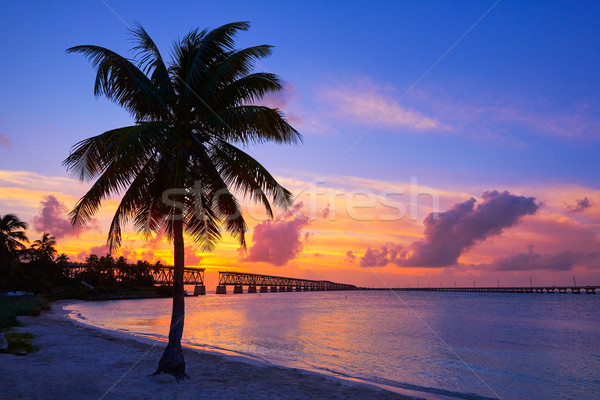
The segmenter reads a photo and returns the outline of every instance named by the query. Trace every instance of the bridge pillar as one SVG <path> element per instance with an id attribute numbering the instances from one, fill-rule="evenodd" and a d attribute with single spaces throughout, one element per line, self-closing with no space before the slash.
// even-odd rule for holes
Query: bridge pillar
<path id="1" fill-rule="evenodd" d="M 291 286 L 287 286 L 286 288 L 286 292 L 291 292 L 293 291 L 293 287 Z"/>
<path id="2" fill-rule="evenodd" d="M 243 293 L 243 289 L 242 285 L 236 285 L 235 284 L 233 293 L 235 294 L 239 294 Z"/>
<path id="3" fill-rule="evenodd" d="M 585 288 L 586 292 L 586 294 L 596 294 L 596 288 Z"/>
<path id="4" fill-rule="evenodd" d="M 280 286 L 279 288 L 279 292 L 284 292 L 286 291 L 286 287 L 284 286 Z"/>
<path id="5" fill-rule="evenodd" d="M 218 285 L 216 288 L 216 294 L 225 294 L 227 293 L 226 286 L 224 285 Z"/>
<path id="6" fill-rule="evenodd" d="M 260 289 L 260 293 L 267 293 L 268 291 L 268 287 L 266 286 L 261 286 Z"/>
<path id="7" fill-rule="evenodd" d="M 194 294 L 195 296 L 200 295 L 206 295 L 206 290 L 204 285 L 196 285 L 194 289 Z"/>
<path id="8" fill-rule="evenodd" d="M 295 290 L 296 292 L 300 292 L 302 291 L 302 287 L 299 285 L 297 285 Z"/>
<path id="9" fill-rule="evenodd" d="M 580 293 L 580 288 L 572 288 L 572 294 L 580 294 L 581 292 Z"/>
<path id="10" fill-rule="evenodd" d="M 311 286 L 310 289 L 310 291 L 315 291 L 316 290 L 315 286 Z"/>
<path id="11" fill-rule="evenodd" d="M 277 291 L 277 286 L 271 286 L 270 291 L 271 292 L 277 292 L 278 290 Z"/>
<path id="12" fill-rule="evenodd" d="M 256 286 L 252 285 L 251 285 L 249 286 L 248 287 L 248 293 L 257 293 L 257 289 Z"/>

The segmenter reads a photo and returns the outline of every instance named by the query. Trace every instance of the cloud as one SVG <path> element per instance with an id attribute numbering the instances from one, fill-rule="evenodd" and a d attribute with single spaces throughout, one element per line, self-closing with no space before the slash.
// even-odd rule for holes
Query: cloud
<path id="1" fill-rule="evenodd" d="M 6 135 L 2 134 L 0 134 L 0 147 L 7 148 L 5 149 L 11 150 L 12 148 L 12 139 Z"/>
<path id="2" fill-rule="evenodd" d="M 297 114 L 291 111 L 287 110 L 288 106 L 299 98 L 300 94 L 296 86 L 288 82 L 283 82 L 283 90 L 276 92 L 268 92 L 257 102 L 258 104 L 272 108 L 276 108 L 280 110 L 285 110 L 286 117 L 291 124 L 298 124 L 302 122 L 302 118 Z"/>
<path id="3" fill-rule="evenodd" d="M 189 246 L 185 246 L 185 265 L 188 266 L 198 266 L 203 257 L 196 254 L 196 248 L 192 245 L 187 245 Z"/>
<path id="4" fill-rule="evenodd" d="M 361 258 L 360 266 L 367 268 L 376 267 L 383 267 L 391 263 L 397 263 L 402 251 L 402 246 L 391 243 L 388 243 L 380 248 L 368 248 L 365 253 Z"/>
<path id="5" fill-rule="evenodd" d="M 356 262 L 357 258 L 357 257 L 352 250 L 348 250 L 346 253 L 346 256 L 345 261 L 352 264 Z"/>
<path id="6" fill-rule="evenodd" d="M 501 234 L 504 230 L 518 223 L 522 216 L 534 214 L 540 206 L 535 202 L 535 198 L 513 195 L 507 191 L 501 192 L 495 190 L 482 193 L 483 202 L 475 208 L 476 199 L 472 198 L 462 203 L 456 204 L 449 210 L 440 214 L 431 213 L 424 219 L 425 231 L 425 238 L 412 243 L 399 259 L 395 263 L 400 266 L 425 267 L 441 267 L 455 265 L 463 252 L 476 244 L 485 240 L 490 237 Z"/>
<path id="7" fill-rule="evenodd" d="M 564 251 L 552 254 L 538 254 L 533 251 L 533 246 L 530 244 L 528 252 L 517 253 L 506 257 L 496 259 L 491 264 L 481 264 L 475 267 L 483 269 L 501 271 L 525 271 L 536 270 L 559 271 L 568 271 L 572 270 L 575 264 L 585 261 L 593 261 L 599 257 L 600 253 L 596 252 L 589 253 L 569 251 Z"/>
<path id="8" fill-rule="evenodd" d="M 501 192 L 495 190 L 483 192 L 482 197 L 483 201 L 475 207 L 477 201 L 473 198 L 461 203 L 456 204 L 447 211 L 440 213 L 431 213 L 424 219 L 425 233 L 425 238 L 414 242 L 405 248 L 398 244 L 389 243 L 379 248 L 368 248 L 360 260 L 362 265 L 366 267 L 380 267 L 392 264 L 402 267 L 436 268 L 457 265 L 459 257 L 469 248 L 491 237 L 499 235 L 505 230 L 517 224 L 523 216 L 535 214 L 540 206 L 535 202 L 535 198 L 513 195 L 507 191 Z M 346 260 L 354 260 L 355 254 L 347 254 Z"/>
<path id="9" fill-rule="evenodd" d="M 583 198 L 585 199 L 577 199 L 575 200 L 576 204 L 572 206 L 567 205 L 567 210 L 570 212 L 574 213 L 578 213 L 582 212 L 586 210 L 594 205 L 592 200 L 587 197 Z"/>
<path id="10" fill-rule="evenodd" d="M 79 253 L 75 256 L 75 261 L 81 262 L 85 262 L 85 259 L 92 254 L 94 254 L 100 257 L 110 254 L 109 250 L 108 245 L 104 244 L 105 245 L 94 246 L 89 249 L 90 250 L 83 251 Z M 124 256 L 127 258 L 125 255 Z"/>
<path id="11" fill-rule="evenodd" d="M 599 105 L 593 103 L 579 102 L 574 102 L 566 108 L 551 99 L 540 97 L 529 99 L 525 96 L 513 95 L 485 94 L 469 99 L 457 98 L 454 91 L 447 91 L 437 88 L 427 91 L 415 89 L 411 94 L 410 99 L 417 108 L 427 110 L 437 118 L 441 119 L 453 127 L 454 132 L 481 137 L 482 135 L 497 139 L 521 142 L 523 134 L 544 135 L 582 140 L 597 140 L 600 136 L 600 120 L 595 112 Z M 514 131 L 522 130 L 521 138 L 514 135 Z"/>
<path id="12" fill-rule="evenodd" d="M 68 209 L 63 202 L 59 201 L 54 195 L 47 195 L 41 200 L 38 215 L 33 217 L 33 227 L 38 232 L 49 232 L 58 239 L 66 237 L 77 237 L 82 233 L 82 229 L 74 229 L 70 221 L 67 217 L 68 213 Z M 94 219 L 87 229 L 98 229 Z"/>
<path id="13" fill-rule="evenodd" d="M 314 235 L 314 233 L 310 232 L 306 232 L 304 235 L 304 241 L 307 242 L 310 237 Z"/>
<path id="14" fill-rule="evenodd" d="M 367 81 L 363 81 L 354 86 L 340 85 L 325 88 L 320 94 L 320 100 L 328 105 L 332 110 L 328 113 L 329 117 L 333 116 L 343 120 L 368 126 L 377 123 L 388 128 L 407 128 L 420 131 L 433 130 L 448 130 L 448 126 L 433 118 L 428 117 L 415 110 L 406 109 L 398 105 L 396 97 L 384 92 L 390 92 L 389 88 L 380 88 Z"/>
<path id="15" fill-rule="evenodd" d="M 276 266 L 283 266 L 295 258 L 303 250 L 303 244 L 300 232 L 304 227 L 308 225 L 308 218 L 299 212 L 303 203 L 298 203 L 291 211 L 286 213 L 282 218 L 274 221 L 267 220 L 254 227 L 252 238 L 253 244 L 243 261 L 249 261 L 266 262 Z"/>
<path id="16" fill-rule="evenodd" d="M 322 210 L 322 217 L 323 219 L 327 219 L 329 217 L 330 213 L 330 203 L 328 203 L 326 207 Z"/>

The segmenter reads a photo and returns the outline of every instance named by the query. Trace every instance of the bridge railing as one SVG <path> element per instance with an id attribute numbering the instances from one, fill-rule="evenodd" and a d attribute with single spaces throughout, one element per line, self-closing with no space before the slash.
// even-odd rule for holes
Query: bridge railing
<path id="1" fill-rule="evenodd" d="M 183 279 L 185 285 L 204 285 L 204 274 L 205 270 L 204 268 L 188 267 L 184 267 L 184 275 Z M 164 266 L 166 267 L 153 268 L 151 272 L 154 278 L 156 284 L 171 284 L 173 281 L 174 271 L 174 267 Z"/>

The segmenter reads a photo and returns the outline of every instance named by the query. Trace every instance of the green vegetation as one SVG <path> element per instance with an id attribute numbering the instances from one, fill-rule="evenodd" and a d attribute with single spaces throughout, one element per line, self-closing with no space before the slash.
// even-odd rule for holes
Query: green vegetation
<path id="1" fill-rule="evenodd" d="M 26 332 L 8 332 L 4 334 L 4 335 L 8 343 L 8 347 L 5 351 L 10 354 L 17 354 L 30 353 L 39 349 L 30 342 L 35 337 L 32 333 Z"/>
<path id="2" fill-rule="evenodd" d="M 23 315 L 39 315 L 43 309 L 49 309 L 48 300 L 42 296 L 4 296 L 0 298 L 0 330 L 2 330 L 14 326 L 18 326 L 18 321 L 16 316 Z"/>
<path id="3" fill-rule="evenodd" d="M 162 297 L 166 291 L 155 288 L 152 272 L 164 267 L 160 262 L 153 264 L 146 261 L 128 262 L 124 257 L 114 258 L 110 255 L 100 257 L 92 253 L 83 263 L 72 263 L 66 254 L 57 255 L 55 238 L 49 233 L 43 233 L 41 240 L 36 240 L 28 248 L 24 243 L 30 242 L 24 232 L 28 225 L 12 214 L 0 216 L 0 293 L 6 291 L 21 291 L 48 296 L 51 300 L 74 298 L 90 300 L 148 297 Z"/>

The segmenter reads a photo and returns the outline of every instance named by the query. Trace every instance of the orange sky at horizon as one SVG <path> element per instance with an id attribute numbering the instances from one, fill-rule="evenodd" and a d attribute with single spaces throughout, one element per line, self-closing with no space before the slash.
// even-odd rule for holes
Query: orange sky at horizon
<path id="1" fill-rule="evenodd" d="M 245 205 L 245 213 L 250 230 L 247 235 L 248 253 L 240 256 L 239 247 L 229 235 L 225 234 L 218 248 L 213 253 L 201 253 L 189 238 L 186 242 L 186 260 L 188 265 L 198 265 L 206 268 L 207 289 L 216 284 L 217 270 L 231 270 L 312 279 L 323 279 L 369 287 L 424 286 L 472 286 L 474 280 L 477 285 L 528 285 L 530 276 L 535 284 L 568 284 L 575 274 L 578 284 L 598 284 L 600 280 L 599 236 L 600 212 L 592 199 L 600 199 L 600 190 L 574 185 L 498 188 L 519 196 L 533 196 L 541 207 L 532 215 L 525 215 L 515 224 L 464 249 L 455 265 L 440 267 L 402 265 L 386 253 L 392 248 L 411 249 L 411 243 L 424 239 L 424 220 L 433 210 L 433 197 L 421 193 L 433 193 L 439 197 L 439 211 L 443 213 L 473 197 L 480 205 L 482 192 L 494 188 L 472 188 L 454 191 L 418 186 L 417 202 L 411 200 L 411 183 L 379 181 L 337 176 L 314 179 L 278 177 L 279 181 L 296 195 L 296 216 L 279 212 L 274 222 L 265 222 L 265 217 L 258 207 Z M 72 260 L 81 260 L 91 252 L 105 254 L 106 232 L 118 199 L 105 201 L 93 225 L 77 235 L 66 230 L 67 213 L 86 189 L 87 185 L 65 177 L 45 176 L 31 172 L 0 170 L 0 214 L 13 213 L 30 224 L 28 234 L 31 239 L 41 234 L 42 228 L 57 236 L 58 250 L 67 254 Z M 115 254 L 125 256 L 131 261 L 139 259 L 172 263 L 172 248 L 165 240 L 143 241 L 131 228 L 124 232 L 123 246 Z M 513 255 L 519 259 L 530 256 L 527 262 L 531 269 L 515 271 L 497 269 L 498 261 Z M 364 266 L 368 249 L 378 257 L 378 265 Z M 576 200 L 589 198 L 591 206 L 576 211 Z M 48 200 L 50 195 L 54 209 L 47 202 L 43 211 L 41 202 Z M 534 267 L 538 262 L 554 270 Z M 573 263 L 571 268 L 564 267 L 565 263 Z"/>

